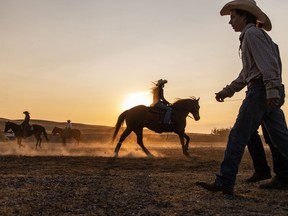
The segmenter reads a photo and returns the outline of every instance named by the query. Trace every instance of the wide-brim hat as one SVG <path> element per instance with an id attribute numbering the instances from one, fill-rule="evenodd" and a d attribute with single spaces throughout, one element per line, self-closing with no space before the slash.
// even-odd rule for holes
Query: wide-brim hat
<path id="1" fill-rule="evenodd" d="M 154 83 L 157 85 L 155 86 L 160 86 L 167 83 L 168 81 L 164 79 L 161 79 L 156 82 L 158 83 Z"/>
<path id="2" fill-rule="evenodd" d="M 24 111 L 23 114 L 30 114 L 28 111 Z"/>
<path id="3" fill-rule="evenodd" d="M 258 22 L 262 24 L 262 29 L 263 27 L 266 31 L 270 31 L 272 29 L 272 25 L 270 20 L 268 16 L 257 6 L 256 1 L 252 0 L 234 0 L 230 2 L 229 2 L 225 5 L 223 7 L 220 12 L 220 15 L 224 16 L 225 15 L 230 15 L 231 11 L 232 10 L 239 9 L 248 12 L 256 17 Z"/>

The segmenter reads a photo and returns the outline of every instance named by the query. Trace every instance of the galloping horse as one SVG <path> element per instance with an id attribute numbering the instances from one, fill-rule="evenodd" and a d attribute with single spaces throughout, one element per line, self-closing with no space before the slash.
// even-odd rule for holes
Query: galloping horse
<path id="1" fill-rule="evenodd" d="M 172 104 L 172 114 L 171 119 L 173 124 L 167 126 L 162 124 L 161 121 L 163 120 L 164 112 L 160 114 L 156 107 L 148 107 L 143 105 L 139 105 L 125 111 L 119 115 L 118 120 L 116 124 L 115 129 L 113 136 L 113 141 L 114 141 L 120 128 L 125 121 L 127 126 L 120 138 L 114 152 L 114 158 L 117 158 L 122 143 L 126 138 L 132 131 L 136 134 L 137 138 L 137 142 L 140 146 L 147 156 L 153 156 L 149 151 L 144 145 L 143 140 L 143 128 L 146 127 L 151 130 L 158 133 L 167 132 L 174 132 L 179 136 L 182 147 L 182 151 L 184 155 L 189 156 L 188 150 L 190 138 L 185 132 L 186 122 L 186 118 L 190 112 L 196 121 L 200 120 L 199 111 L 200 108 L 199 103 L 199 99 L 193 98 L 195 97 L 187 99 L 181 99 Z M 184 144 L 184 139 L 187 141 Z"/>
<path id="2" fill-rule="evenodd" d="M 31 131 L 27 131 L 27 133 L 25 137 L 23 137 L 23 131 L 21 127 L 22 126 L 9 121 L 5 123 L 5 128 L 4 132 L 6 133 L 11 129 L 14 133 L 17 139 L 17 144 L 18 142 L 19 147 L 23 146 L 21 143 L 23 138 L 25 138 L 34 135 L 34 136 L 36 139 L 36 150 L 38 146 L 39 147 L 41 148 L 41 144 L 42 140 L 41 135 L 43 134 L 47 142 L 48 140 L 49 142 L 45 128 L 43 126 L 35 124 L 32 125 L 32 129 Z"/>
<path id="3" fill-rule="evenodd" d="M 76 129 L 71 129 L 70 134 L 70 136 L 68 137 L 67 138 L 65 129 L 60 128 L 56 127 L 54 127 L 54 129 L 52 131 L 52 135 L 56 135 L 57 133 L 61 136 L 63 145 L 66 145 L 66 139 L 68 138 L 74 138 L 77 142 L 78 146 L 80 141 L 81 135 L 81 134 L 80 130 Z"/>

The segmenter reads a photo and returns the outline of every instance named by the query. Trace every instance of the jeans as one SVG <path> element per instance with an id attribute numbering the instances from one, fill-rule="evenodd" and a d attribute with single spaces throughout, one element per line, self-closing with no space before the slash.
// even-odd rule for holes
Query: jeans
<path id="1" fill-rule="evenodd" d="M 271 170 L 266 159 L 266 156 L 262 141 L 258 133 L 258 131 L 256 131 L 252 134 L 247 146 L 248 148 L 248 150 L 253 162 L 253 165 L 255 172 L 260 174 L 271 173 Z M 264 133 L 264 130 L 262 126 L 262 129 L 265 141 L 267 144 L 271 143 L 269 138 L 267 132 Z"/>
<path id="2" fill-rule="evenodd" d="M 284 181 L 282 182 L 288 183 L 288 158 L 281 154 L 279 150 L 274 146 L 269 137 L 269 135 L 266 130 L 264 126 L 262 126 L 263 133 L 265 141 L 269 146 L 272 154 L 273 168 L 273 170 L 277 177 L 279 181 Z"/>
<path id="3" fill-rule="evenodd" d="M 248 149 L 252 159 L 255 172 L 260 173 L 270 173 L 271 171 L 266 159 L 266 157 L 262 142 L 258 134 L 258 132 L 254 132 L 249 141 L 248 145 Z M 262 126 L 262 129 L 265 141 L 269 146 L 272 154 L 273 166 L 274 173 L 275 173 L 279 181 L 288 182 L 288 159 L 281 154 L 280 153 L 270 140 L 269 135 L 266 130 L 264 126 Z"/>
<path id="4" fill-rule="evenodd" d="M 216 176 L 215 184 L 222 185 L 229 190 L 233 190 L 235 185 L 237 172 L 246 146 L 250 139 L 252 134 L 257 130 L 262 122 L 266 130 L 271 141 L 277 152 L 276 157 L 281 154 L 283 157 L 288 158 L 288 132 L 286 122 L 283 111 L 279 108 L 269 109 L 266 105 L 266 90 L 263 84 L 258 84 L 256 85 L 251 85 L 246 93 L 246 96 L 241 106 L 235 123 L 230 132 L 223 160 L 220 167 L 220 172 Z"/>
<path id="5" fill-rule="evenodd" d="M 172 108 L 171 107 L 164 104 L 160 102 L 159 102 L 155 104 L 155 106 L 160 108 L 166 110 L 166 113 L 165 114 L 163 123 L 165 124 L 169 123 L 169 122 L 171 119 Z"/>

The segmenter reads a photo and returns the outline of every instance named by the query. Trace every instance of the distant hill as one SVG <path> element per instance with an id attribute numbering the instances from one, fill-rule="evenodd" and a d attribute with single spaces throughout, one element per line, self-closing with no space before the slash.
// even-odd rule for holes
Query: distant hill
<path id="1" fill-rule="evenodd" d="M 113 132 L 114 132 L 114 127 L 99 125 L 93 125 L 78 123 L 73 123 L 73 128 L 76 128 L 80 130 L 82 134 L 82 142 L 91 142 L 95 141 L 100 142 L 104 142 L 111 141 Z M 179 142 L 179 138 L 177 134 L 173 133 L 161 133 L 163 134 L 156 133 L 147 129 L 144 129 L 144 136 L 145 142 L 154 141 L 164 142 L 163 141 Z M 187 133 L 191 140 L 191 142 L 195 141 L 196 142 L 220 142 L 225 141 L 228 137 L 219 137 L 208 134 L 191 133 Z M 60 122 L 44 120 L 35 119 L 31 119 L 29 124 L 37 124 L 41 125 L 45 127 L 46 131 L 50 136 L 53 129 L 55 127 L 65 128 L 67 122 Z M 5 122 L 9 121 L 20 124 L 24 121 L 17 119 L 15 120 L 3 118 L 0 118 L 0 132 L 4 132 Z M 136 141 L 136 137 L 133 133 L 126 139 Z M 121 130 L 118 134 L 118 137 L 121 133 Z"/>
<path id="2" fill-rule="evenodd" d="M 94 131 L 93 133 L 97 132 L 106 133 L 113 130 L 113 127 L 97 125 L 93 125 L 78 123 L 73 123 L 73 127 L 78 129 L 85 133 L 86 132 L 90 133 L 90 132 Z M 54 127 L 56 127 L 65 128 L 66 124 L 66 122 L 60 122 L 44 120 L 32 119 L 30 120 L 30 124 L 38 124 L 44 126 L 46 130 L 48 133 L 52 131 Z M 24 121 L 22 119 L 20 120 L 18 119 L 14 120 L 10 119 L 0 118 L 0 128 L 3 128 L 4 131 L 4 128 L 5 122 L 10 121 L 19 124 L 20 124 Z"/>

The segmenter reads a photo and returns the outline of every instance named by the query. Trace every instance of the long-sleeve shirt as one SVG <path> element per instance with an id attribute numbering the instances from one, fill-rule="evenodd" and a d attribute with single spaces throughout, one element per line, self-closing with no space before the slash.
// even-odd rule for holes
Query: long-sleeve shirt
<path id="1" fill-rule="evenodd" d="M 153 89 L 153 103 L 150 105 L 153 106 L 157 103 L 160 102 L 166 104 L 166 105 L 170 103 L 164 98 L 164 92 L 162 87 L 160 86 L 159 86 Z"/>
<path id="2" fill-rule="evenodd" d="M 70 121 L 68 124 L 67 122 L 66 129 L 72 129 L 72 123 Z"/>
<path id="3" fill-rule="evenodd" d="M 30 119 L 30 115 L 29 114 L 25 114 L 25 118 L 23 122 L 25 124 L 29 124 Z"/>
<path id="4" fill-rule="evenodd" d="M 253 24 L 247 24 L 241 33 L 239 38 L 241 42 L 242 60 L 243 67 L 238 77 L 228 85 L 224 89 L 229 97 L 233 96 L 234 93 L 239 91 L 243 89 L 250 81 L 257 79 L 262 79 L 266 89 L 267 98 L 279 98 L 279 89 L 282 84 L 282 77 L 281 79 L 282 67 L 281 60 L 279 52 L 278 47 L 272 40 L 267 33 L 263 30 L 257 27 Z"/>

